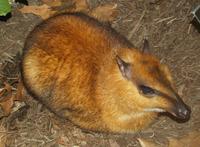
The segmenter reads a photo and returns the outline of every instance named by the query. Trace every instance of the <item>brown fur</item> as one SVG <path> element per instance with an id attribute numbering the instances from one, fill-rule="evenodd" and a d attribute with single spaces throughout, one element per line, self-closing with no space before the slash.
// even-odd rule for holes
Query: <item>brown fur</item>
<path id="1" fill-rule="evenodd" d="M 144 112 L 144 108 L 158 108 L 170 109 L 174 104 L 171 100 L 158 96 L 154 98 L 147 98 L 140 94 L 137 87 L 138 84 L 146 84 L 162 92 L 172 96 L 171 84 L 172 82 L 170 74 L 166 66 L 160 64 L 158 60 L 153 56 L 134 49 L 132 44 L 112 29 L 103 25 L 96 20 L 80 13 L 70 13 L 56 16 L 47 20 L 39 25 L 32 31 L 27 39 L 25 46 L 22 63 L 22 78 L 27 91 L 58 115 L 68 119 L 77 125 L 83 128 L 96 131 L 119 132 L 133 132 L 141 129 L 149 125 L 157 116 L 157 112 Z M 131 72 L 132 80 L 128 80 L 122 76 L 116 61 L 116 55 L 131 64 L 132 74 Z"/>

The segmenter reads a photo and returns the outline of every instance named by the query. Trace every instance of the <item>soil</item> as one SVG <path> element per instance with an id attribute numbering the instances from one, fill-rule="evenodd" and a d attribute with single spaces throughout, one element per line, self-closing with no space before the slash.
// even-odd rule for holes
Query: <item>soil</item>
<path id="1" fill-rule="evenodd" d="M 161 62 L 166 63 L 170 68 L 173 74 L 174 80 L 179 93 L 185 102 L 191 107 L 192 111 L 191 117 L 189 121 L 184 123 L 179 123 L 169 117 L 163 116 L 159 117 L 153 125 L 146 129 L 135 134 L 112 134 L 89 132 L 76 127 L 68 121 L 60 119 L 27 94 L 26 104 L 30 108 L 19 110 L 20 112 L 17 116 L 13 114 L 7 117 L 3 117 L 0 121 L 2 126 L 6 127 L 7 139 L 7 146 L 12 147 L 16 146 L 25 147 L 39 146 L 46 147 L 78 146 L 97 147 L 140 147 L 137 138 L 144 138 L 152 140 L 160 146 L 167 146 L 168 142 L 168 138 L 180 137 L 194 131 L 200 131 L 200 43 L 200 33 L 190 23 L 191 19 L 190 12 L 199 4 L 199 0 L 139 0 L 135 1 L 131 0 L 90 0 L 88 2 L 92 8 L 99 5 L 114 2 L 118 4 L 118 17 L 111 23 L 112 27 L 125 36 L 138 48 L 142 47 L 143 38 L 147 36 L 153 53 L 160 58 Z M 14 3 L 11 18 L 5 22 L 0 22 L 0 66 L 0 87 L 5 80 L 10 83 L 15 83 L 18 76 L 18 65 L 19 59 L 14 57 L 17 53 L 21 53 L 27 34 L 33 29 L 35 25 L 42 21 L 41 17 L 31 14 L 23 14 L 17 10 L 22 6 Z M 41 4 L 40 0 L 35 0 L 29 3 L 30 5 L 37 4 Z"/>

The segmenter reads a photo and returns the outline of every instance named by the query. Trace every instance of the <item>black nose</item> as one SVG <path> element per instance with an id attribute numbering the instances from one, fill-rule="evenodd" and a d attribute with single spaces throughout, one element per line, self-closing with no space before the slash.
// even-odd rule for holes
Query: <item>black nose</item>
<path id="1" fill-rule="evenodd" d="M 183 103 L 179 103 L 178 105 L 177 103 L 177 108 L 175 114 L 176 112 L 176 117 L 180 119 L 185 121 L 189 120 L 191 111 L 190 107 L 186 105 Z"/>

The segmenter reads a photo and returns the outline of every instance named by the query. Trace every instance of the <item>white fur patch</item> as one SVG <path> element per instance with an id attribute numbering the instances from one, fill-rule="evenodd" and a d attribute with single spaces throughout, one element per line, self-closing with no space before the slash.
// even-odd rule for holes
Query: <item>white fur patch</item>
<path id="1" fill-rule="evenodd" d="M 127 114 L 120 115 L 118 118 L 119 121 L 125 121 L 129 120 L 133 118 L 139 117 L 145 114 L 142 112 L 141 113 Z"/>
<path id="2" fill-rule="evenodd" d="M 167 112 L 163 109 L 159 108 L 148 108 L 143 110 L 146 112 Z"/>
<path id="3" fill-rule="evenodd" d="M 119 116 L 118 119 L 120 121 L 127 121 L 131 119 L 139 117 L 143 115 L 148 112 L 167 112 L 163 109 L 159 108 L 149 108 L 145 109 L 143 110 L 145 111 L 138 113 L 124 114 Z"/>

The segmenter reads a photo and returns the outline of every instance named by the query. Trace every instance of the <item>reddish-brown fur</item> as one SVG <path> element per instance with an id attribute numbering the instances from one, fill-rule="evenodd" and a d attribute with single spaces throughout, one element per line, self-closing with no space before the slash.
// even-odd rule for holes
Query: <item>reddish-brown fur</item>
<path id="1" fill-rule="evenodd" d="M 26 42 L 21 66 L 22 68 L 22 79 L 27 90 L 31 94 L 59 116 L 66 118 L 70 120 L 77 125 L 83 128 L 96 131 L 119 132 L 134 132 L 148 126 L 154 120 L 157 115 L 157 111 L 149 112 L 145 112 L 144 109 L 149 108 L 161 108 L 167 111 L 175 107 L 176 99 L 171 100 L 158 95 L 154 98 L 147 98 L 139 92 L 137 85 L 142 84 L 148 85 L 172 97 L 174 93 L 172 89 L 172 80 L 168 69 L 165 65 L 161 65 L 155 57 L 147 53 L 143 53 L 135 48 L 123 37 L 110 28 L 101 24 L 96 20 L 80 13 L 72 13 L 59 15 L 49 19 L 36 27 L 30 34 Z M 116 60 L 116 55 L 131 65 L 131 80 L 123 77 Z"/>

